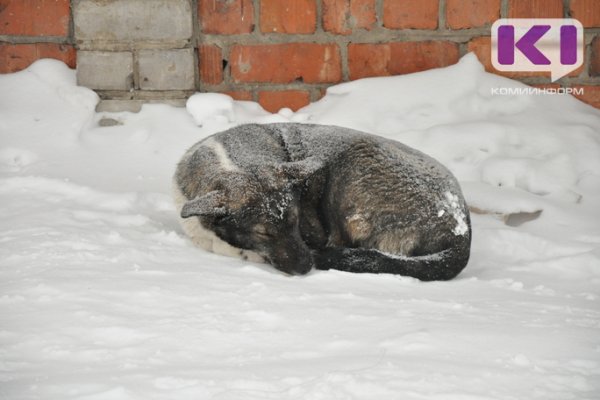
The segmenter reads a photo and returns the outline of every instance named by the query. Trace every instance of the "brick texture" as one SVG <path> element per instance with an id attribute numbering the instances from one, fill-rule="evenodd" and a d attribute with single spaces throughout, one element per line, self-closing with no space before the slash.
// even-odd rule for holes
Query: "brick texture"
<path id="1" fill-rule="evenodd" d="M 228 95 L 234 99 L 236 100 L 251 101 L 253 98 L 252 92 L 248 91 L 225 91 L 224 94 Z"/>
<path id="2" fill-rule="evenodd" d="M 133 88 L 133 56 L 131 52 L 116 52 L 94 51 L 79 51 L 77 55 L 78 60 L 77 77 L 78 84 L 97 90 L 120 90 L 127 91 Z"/>
<path id="3" fill-rule="evenodd" d="M 162 90 L 194 90 L 194 54 L 193 49 L 149 49 L 138 51 L 139 77 L 139 85 L 140 89 L 153 91 Z"/>
<path id="4" fill-rule="evenodd" d="M 582 23 L 584 27 L 600 27 L 600 0 L 571 0 L 570 5 L 570 13 L 572 17 L 578 19 Z"/>
<path id="5" fill-rule="evenodd" d="M 87 0 L 74 3 L 74 24 L 75 36 L 78 40 L 89 41 L 105 40 L 111 42 L 152 40 L 156 41 L 169 40 L 189 40 L 192 35 L 192 23 L 190 3 L 186 0 L 170 0 L 152 1 L 150 6 L 147 0 L 108 1 L 104 0 Z"/>
<path id="6" fill-rule="evenodd" d="M 482 37 L 476 37 L 469 41 L 467 48 L 467 52 L 473 52 L 478 58 L 488 72 L 498 72 L 492 67 L 491 52 L 491 37 L 487 36 Z"/>
<path id="7" fill-rule="evenodd" d="M 0 34 L 5 35 L 48 36 L 67 36 L 69 32 L 70 10 L 70 0 L 0 0 Z"/>
<path id="8" fill-rule="evenodd" d="M 383 24 L 386 28 L 395 29 L 436 29 L 438 25 L 439 0 L 384 0 L 383 7 Z"/>
<path id="9" fill-rule="evenodd" d="M 374 76 L 384 76 L 411 73 L 451 65 L 458 62 L 458 44 L 446 41 L 424 41 L 422 42 L 398 42 L 379 44 L 351 44 L 348 49 L 348 58 L 350 79 L 356 79 Z"/>
<path id="10" fill-rule="evenodd" d="M 221 48 L 215 45 L 201 45 L 199 48 L 199 66 L 200 78 L 203 83 L 210 84 L 220 84 L 223 80 L 223 57 Z"/>
<path id="11" fill-rule="evenodd" d="M 288 0 L 284 1 L 278 0 L 261 0 L 260 15 L 260 26 L 261 32 L 266 33 L 276 32 L 277 33 L 293 33 L 304 34 L 316 32 L 316 19 L 317 9 L 316 0 Z"/>
<path id="12" fill-rule="evenodd" d="M 590 66 L 589 72 L 590 76 L 596 76 L 594 77 L 600 76 L 600 36 L 596 36 L 593 40 L 591 45 L 592 47 L 591 55 Z"/>
<path id="13" fill-rule="evenodd" d="M 452 29 L 461 29 L 479 27 L 490 25 L 500 17 L 500 0 L 447 0 L 446 7 L 446 22 L 448 27 Z"/>
<path id="14" fill-rule="evenodd" d="M 53 58 L 64 62 L 71 68 L 75 68 L 76 62 L 76 53 L 73 46 L 60 44 L 48 43 L 22 44 L 10 44 L 0 43 L 0 73 L 9 73 L 19 71 L 26 68 L 35 61 L 42 58 Z"/>
<path id="15" fill-rule="evenodd" d="M 223 34 L 240 34 L 253 32 L 254 26 L 254 8 L 252 0 L 198 0 L 198 13 L 202 32 L 206 33 Z"/>
<path id="16" fill-rule="evenodd" d="M 600 86 L 582 85 L 573 85 L 574 88 L 583 88 L 585 94 L 581 95 L 574 95 L 579 99 L 584 102 L 596 108 L 600 108 Z"/>
<path id="17" fill-rule="evenodd" d="M 331 33 L 347 35 L 352 33 L 354 29 L 360 29 L 371 30 L 375 25 L 377 21 L 376 10 L 376 0 L 323 0 L 323 29 Z"/>
<path id="18" fill-rule="evenodd" d="M 288 43 L 286 44 L 264 45 L 237 45 L 232 47 L 230 58 L 232 79 L 236 82 L 251 82 L 290 83 L 296 81 L 301 81 L 307 83 L 333 83 L 338 82 L 342 79 L 341 59 L 338 46 L 334 44 L 296 43 Z"/>
<path id="19" fill-rule="evenodd" d="M 509 18 L 563 18 L 563 0 L 509 0 L 509 8 L 508 10 Z"/>
<path id="20" fill-rule="evenodd" d="M 260 105 L 266 110 L 273 113 L 277 112 L 283 108 L 286 107 L 296 111 L 310 103 L 310 96 L 308 92 L 303 90 L 282 90 L 280 91 L 260 91 L 258 94 L 258 100 Z"/>
<path id="21" fill-rule="evenodd" d="M 350 44 L 348 48 L 349 79 L 353 80 L 367 77 L 380 76 L 386 76 L 390 75 L 388 64 L 391 58 L 390 44 Z"/>

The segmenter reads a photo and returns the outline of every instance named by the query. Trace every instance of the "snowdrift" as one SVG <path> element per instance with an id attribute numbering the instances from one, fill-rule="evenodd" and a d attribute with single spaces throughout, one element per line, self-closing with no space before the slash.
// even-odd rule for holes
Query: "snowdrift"
<path id="1" fill-rule="evenodd" d="M 520 83 L 486 73 L 473 55 L 467 55 L 455 66 L 405 76 L 365 79 L 331 87 L 323 99 L 295 113 L 285 109 L 272 115 L 253 102 L 240 102 L 219 94 L 195 94 L 184 109 L 149 104 L 139 113 L 94 113 L 97 95 L 76 85 L 74 72 L 59 62 L 44 59 L 21 72 L 0 77 L 0 397 L 10 399 L 372 399 L 595 399 L 600 393 L 600 112 L 566 95 L 502 95 L 493 89 L 525 87 Z M 294 121 L 346 126 L 399 140 L 437 158 L 457 175 L 473 213 L 473 248 L 469 265 L 455 281 L 427 283 L 392 275 L 356 275 L 334 271 L 315 271 L 304 277 L 288 277 L 267 266 L 226 258 L 194 248 L 181 232 L 169 194 L 171 177 L 178 159 L 189 146 L 210 134 L 240 123 Z"/>

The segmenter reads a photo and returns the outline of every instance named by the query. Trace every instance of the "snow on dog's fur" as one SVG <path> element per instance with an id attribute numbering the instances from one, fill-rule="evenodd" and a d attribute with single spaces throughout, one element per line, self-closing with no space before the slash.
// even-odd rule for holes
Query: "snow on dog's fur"
<path id="1" fill-rule="evenodd" d="M 194 145 L 182 158 L 174 177 L 175 198 L 185 231 L 197 245 L 207 250 L 257 261 L 265 260 L 286 273 L 303 274 L 313 269 L 338 269 L 353 272 L 394 273 L 426 280 L 442 280 L 454 278 L 467 264 L 470 252 L 471 230 L 469 213 L 457 181 L 445 167 L 426 155 L 400 143 L 346 128 L 291 123 L 287 124 L 243 125 L 215 134 Z"/>

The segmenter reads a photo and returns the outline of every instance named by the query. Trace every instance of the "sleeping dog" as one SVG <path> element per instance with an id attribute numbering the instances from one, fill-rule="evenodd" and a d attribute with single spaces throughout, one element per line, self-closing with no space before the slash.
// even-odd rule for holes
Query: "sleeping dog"
<path id="1" fill-rule="evenodd" d="M 288 123 L 259 125 L 241 125 L 208 137 L 188 150 L 178 165 L 174 178 L 174 195 L 184 230 L 197 245 L 211 251 L 269 263 L 287 274 L 305 274 L 312 269 L 334 269 L 353 272 L 390 273 L 413 277 L 424 281 L 452 279 L 462 271 L 469 259 L 471 239 L 470 215 L 457 180 L 445 167 L 430 157 L 401 143 L 343 127 Z"/>

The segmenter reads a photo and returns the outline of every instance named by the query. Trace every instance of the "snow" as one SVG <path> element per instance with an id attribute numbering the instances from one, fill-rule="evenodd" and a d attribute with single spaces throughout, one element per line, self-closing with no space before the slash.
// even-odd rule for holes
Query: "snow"
<path id="1" fill-rule="evenodd" d="M 492 87 L 522 87 L 521 83 L 485 73 L 474 57 L 468 54 L 455 66 L 405 76 L 366 79 L 331 87 L 323 99 L 296 112 L 268 113 L 255 103 L 234 101 L 216 94 L 196 94 L 185 109 L 147 104 L 140 113 L 94 113 L 97 95 L 75 84 L 75 73 L 57 61 L 42 60 L 21 72 L 0 77 L 0 396 L 7 399 L 76 399 L 80 400 L 191 399 L 597 399 L 600 392 L 600 112 L 566 95 L 492 95 Z M 194 247 L 181 231 L 169 192 L 175 165 L 188 147 L 208 135 L 239 123 L 282 121 L 337 124 L 393 138 L 436 157 L 455 173 L 474 212 L 472 257 L 466 269 L 454 281 L 425 283 L 398 276 L 316 271 L 301 277 L 288 277 L 265 265 L 218 256 Z M 102 119 L 116 122 L 103 127 Z"/>
<path id="2" fill-rule="evenodd" d="M 444 193 L 446 201 L 443 205 L 445 209 L 440 210 L 438 213 L 438 217 L 442 217 L 446 210 L 451 213 L 457 224 L 453 230 L 453 233 L 458 236 L 459 235 L 465 235 L 468 231 L 469 228 L 466 221 L 466 216 L 462 209 L 461 209 L 458 196 L 448 191 Z"/>

